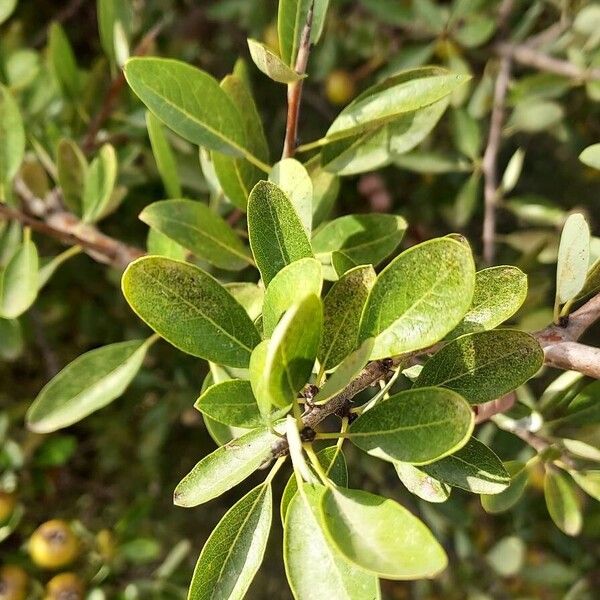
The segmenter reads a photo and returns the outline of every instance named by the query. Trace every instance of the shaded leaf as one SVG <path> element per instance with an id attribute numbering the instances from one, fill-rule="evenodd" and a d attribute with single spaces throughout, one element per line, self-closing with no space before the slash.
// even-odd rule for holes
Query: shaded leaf
<path id="1" fill-rule="evenodd" d="M 38 293 L 38 272 L 39 262 L 37 248 L 27 234 L 25 239 L 13 255 L 4 269 L 0 271 L 0 317 L 7 319 L 16 318 L 26 311 L 34 302 Z"/>
<path id="2" fill-rule="evenodd" d="M 123 275 L 122 286 L 125 297 L 137 315 L 165 339 L 184 352 L 222 364 L 237 367 L 248 367 L 251 351 L 260 340 L 258 332 L 242 306 L 211 276 L 195 266 L 167 258 L 150 256 L 141 258 L 130 264 Z"/>
<path id="3" fill-rule="evenodd" d="M 58 182 L 60 185 L 65 203 L 68 209 L 77 215 L 81 217 L 83 208 L 82 203 L 84 188 L 84 183 L 87 179 L 88 163 L 83 153 L 77 144 L 73 140 L 67 139 L 62 139 L 59 143 L 57 149 L 57 157 L 56 161 L 58 178 Z"/>
<path id="4" fill-rule="evenodd" d="M 519 501 L 523 494 L 527 486 L 528 480 L 528 474 L 525 463 L 518 461 L 507 461 L 504 465 L 511 478 L 509 486 L 504 490 L 497 494 L 490 495 L 486 494 L 481 494 L 481 502 L 482 506 L 487 513 L 494 514 L 503 512 L 509 509 Z"/>
<path id="5" fill-rule="evenodd" d="M 82 219 L 86 222 L 91 223 L 97 221 L 108 213 L 112 208 L 111 204 L 117 176 L 117 157 L 113 146 L 105 143 L 100 150 L 98 155 L 91 163 L 85 174 L 82 202 Z"/>
<path id="6" fill-rule="evenodd" d="M 570 474 L 579 487 L 596 500 L 600 501 L 600 470 L 586 470 L 584 471 L 570 471 Z"/>
<path id="7" fill-rule="evenodd" d="M 586 279 L 589 263 L 590 229 L 582 214 L 577 213 L 569 216 L 563 228 L 559 248 L 557 270 L 557 301 L 562 304 L 574 298 L 582 289 Z"/>
<path id="8" fill-rule="evenodd" d="M 0 202 L 6 198 L 6 188 L 18 172 L 20 166 L 24 156 L 25 146 L 25 135 L 22 118 L 17 104 L 7 87 L 0 85 Z"/>
<path id="9" fill-rule="evenodd" d="M 58 22 L 53 22 L 49 29 L 49 56 L 52 69 L 61 89 L 66 96 L 71 99 L 77 101 L 80 88 L 79 74 L 75 55 L 72 47 L 62 27 Z"/>
<path id="10" fill-rule="evenodd" d="M 546 473 L 544 480 L 544 495 L 549 514 L 557 527 L 566 534 L 574 537 L 580 533 L 582 526 L 582 516 L 580 507 L 580 503 L 575 490 L 574 485 L 566 475 L 553 468 L 549 468 Z"/>
<path id="11" fill-rule="evenodd" d="M 146 114 L 146 125 L 153 153 L 162 182 L 166 192 L 169 198 L 181 198 L 182 192 L 175 157 L 164 132 L 162 124 L 157 117 L 148 111 Z"/>
<path id="12" fill-rule="evenodd" d="M 424 471 L 410 464 L 396 461 L 394 464 L 398 476 L 409 492 L 428 502 L 437 503 L 444 503 L 450 496 L 452 487 L 439 481 Z"/>

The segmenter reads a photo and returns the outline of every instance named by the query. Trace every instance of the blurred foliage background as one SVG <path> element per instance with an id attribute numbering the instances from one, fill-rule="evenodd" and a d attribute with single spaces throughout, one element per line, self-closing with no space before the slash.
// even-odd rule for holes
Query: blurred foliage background
<path id="1" fill-rule="evenodd" d="M 45 436 L 29 433 L 23 425 L 24 412 L 47 380 L 76 356 L 97 346 L 148 334 L 121 298 L 118 273 L 79 254 L 62 265 L 21 323 L 23 336 L 0 340 L 0 485 L 17 503 L 0 526 L 0 563 L 23 567 L 31 583 L 30 597 L 37 598 L 51 575 L 33 563 L 24 549 L 34 529 L 49 519 L 67 520 L 81 541 L 80 557 L 70 568 L 84 581 L 89 599 L 184 598 L 196 557 L 209 532 L 242 490 L 238 489 L 199 509 L 186 510 L 172 506 L 172 489 L 194 463 L 215 446 L 193 406 L 206 374 L 200 362 L 159 343 L 123 398 L 62 433 Z M 497 64 L 498 1 L 332 0 L 324 40 L 312 53 L 301 116 L 301 144 L 320 138 L 342 105 L 369 85 L 403 68 L 436 63 L 473 75 L 473 81 L 456 95 L 436 129 L 416 150 L 395 156 L 380 170 L 346 176 L 329 215 L 377 211 L 403 214 L 411 225 L 404 246 L 452 231 L 463 232 L 480 251 L 483 204 L 481 157 L 485 146 Z M 600 140 L 600 81 L 581 81 L 515 64 L 508 94 L 508 113 L 498 162 L 502 171 L 519 148 L 525 164 L 498 211 L 497 264 L 518 264 L 530 276 L 530 295 L 517 320 L 525 330 L 535 330 L 550 322 L 556 255 L 561 224 L 573 208 L 585 212 L 595 233 L 599 225 L 600 172 L 584 166 L 577 158 L 583 148 Z M 384 598 L 496 598 L 597 598 L 600 587 L 600 504 L 582 495 L 586 521 L 580 537 L 569 538 L 552 525 L 543 500 L 542 473 L 532 472 L 524 498 L 506 515 L 485 514 L 477 498 L 456 490 L 449 501 L 438 506 L 419 502 L 404 490 L 393 470 L 348 448 L 355 484 L 401 500 L 428 522 L 448 550 L 452 566 L 435 582 L 384 583 Z M 45 160 L 61 136 L 83 139 L 91 117 L 100 110 L 116 73 L 109 67 L 98 33 L 95 1 L 21 0 L 10 18 L 0 26 L 0 78 L 19 99 L 33 147 L 23 168 L 41 197 L 52 186 Z M 276 0 L 133 0 L 128 36 L 132 48 L 155 24 L 161 27 L 148 53 L 177 58 L 201 67 L 219 78 L 230 72 L 238 56 L 248 60 L 247 36 L 276 45 Z M 144 248 L 147 228 L 136 219 L 143 206 L 165 197 L 148 142 L 142 107 L 124 86 L 97 139 L 112 141 L 119 155 L 119 184 L 127 188 L 124 202 L 102 225 L 103 232 Z M 546 50 L 583 68 L 600 65 L 600 3 L 580 0 L 515 1 L 507 26 L 509 38 L 517 42 L 562 23 L 562 30 Z M 50 64 L 46 33 L 51 22 L 61 22 L 86 83 L 81 92 L 79 114 L 64 100 Z M 285 90 L 249 67 L 273 156 L 279 155 L 284 136 L 286 111 Z M 273 545 L 248 597 L 255 599 L 289 599 L 278 543 Z M 202 199 L 211 195 L 194 151 L 185 141 L 171 137 L 187 197 Z M 507 460 L 529 456 L 518 439 L 487 424 L 477 435 Z M 557 374 L 546 370 L 523 394 L 535 398 Z M 62 249 L 55 241 L 36 237 L 42 256 L 54 256 Z M 599 426 L 588 430 L 586 442 L 598 446 Z M 600 240 L 594 238 L 593 254 L 600 255 Z M 276 517 L 273 538 L 282 534 Z M 587 336 L 598 341 L 597 329 Z"/>

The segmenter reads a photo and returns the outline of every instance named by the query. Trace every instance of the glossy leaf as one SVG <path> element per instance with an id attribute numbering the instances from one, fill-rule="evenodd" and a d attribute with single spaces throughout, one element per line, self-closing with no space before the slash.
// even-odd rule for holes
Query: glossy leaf
<path id="1" fill-rule="evenodd" d="M 284 559 L 287 578 L 295 600 L 318 600 L 324 598 L 344 600 L 373 600 L 379 598 L 379 585 L 376 577 L 348 563 L 331 544 L 324 534 L 320 507 L 321 501 L 326 489 L 322 486 L 304 484 L 301 493 L 296 493 L 289 506 L 284 524 Z"/>
<path id="2" fill-rule="evenodd" d="M 312 0 L 279 0 L 278 17 L 278 29 L 279 45 L 281 57 L 284 63 L 291 67 L 295 65 L 302 33 L 306 23 L 309 10 L 311 6 Z M 324 0 L 317 0 L 321 2 Z"/>
<path id="3" fill-rule="evenodd" d="M 329 222 L 319 229 L 315 234 L 312 240 L 312 245 L 315 255 L 323 264 L 325 268 L 324 273 L 326 279 L 335 280 L 339 278 L 332 267 L 332 252 L 337 251 L 342 251 L 346 257 L 358 265 L 377 265 L 387 257 L 394 252 L 402 239 L 407 227 L 406 221 L 401 217 L 392 215 L 374 214 L 347 215 Z"/>
<path id="4" fill-rule="evenodd" d="M 264 301 L 262 319 L 263 328 L 265 337 L 270 337 L 283 314 L 295 303 L 312 294 L 320 296 L 322 287 L 322 271 L 321 264 L 313 258 L 305 258 L 287 265 L 274 277 L 266 291 Z"/>
<path id="5" fill-rule="evenodd" d="M 28 309 L 36 299 L 38 291 L 38 274 L 39 262 L 37 248 L 27 235 L 3 270 L 0 270 L 0 318 L 11 319 L 18 317 Z"/>
<path id="6" fill-rule="evenodd" d="M 219 85 L 231 100 L 240 115 L 243 124 L 248 150 L 261 161 L 268 161 L 269 153 L 261 120 L 250 89 L 240 76 L 233 74 L 225 77 Z M 236 158 L 213 151 L 211 155 L 216 176 L 225 194 L 240 210 L 245 211 L 247 205 L 249 193 L 257 182 L 264 176 L 261 170 L 244 158 Z"/>
<path id="7" fill-rule="evenodd" d="M 471 438 L 460 450 L 434 463 L 422 467 L 423 471 L 438 480 L 453 487 L 458 487 L 474 493 L 483 494 L 496 494 L 506 490 L 510 483 L 510 476 L 500 460 L 492 450 L 475 438 Z"/>
<path id="8" fill-rule="evenodd" d="M 396 502 L 361 490 L 343 489 L 328 489 L 323 496 L 322 505 L 323 521 L 328 538 L 350 562 L 367 571 L 375 573 L 387 579 L 397 579 L 406 580 L 432 577 L 445 569 L 447 562 L 446 554 L 427 527 L 406 509 Z"/>
<path id="9" fill-rule="evenodd" d="M 470 249 L 466 245 L 449 238 L 440 238 L 414 246 L 397 257 L 380 273 L 371 291 L 363 312 L 360 329 L 360 339 L 376 337 L 372 358 L 382 358 L 426 347 L 440 340 L 460 322 L 472 302 L 475 277 L 475 270 Z"/>
<path id="10" fill-rule="evenodd" d="M 121 396 L 135 377 L 141 367 L 147 351 L 156 338 L 146 340 L 135 340 L 107 345 L 81 355 L 56 375 L 41 391 L 29 409 L 27 415 L 27 426 L 33 431 L 40 433 L 49 433 L 76 423 Z"/>
<path id="11" fill-rule="evenodd" d="M 111 200 L 115 186 L 117 175 L 117 158 L 113 145 L 105 144 L 100 150 L 96 158 L 91 163 L 85 174 L 82 202 L 82 218 L 85 222 L 92 223 L 106 215 L 111 209 Z"/>
<path id="12" fill-rule="evenodd" d="M 426 362 L 415 386 L 439 386 L 454 390 L 472 404 L 480 404 L 498 398 L 522 385 L 537 373 L 543 364 L 543 352 L 537 340 L 532 336 L 524 332 L 513 330 L 492 330 L 462 336 L 447 344 Z"/>
<path id="13" fill-rule="evenodd" d="M 262 345 L 253 353 L 250 366 L 252 386 L 262 414 L 269 415 L 271 407 L 282 408 L 289 406 L 309 379 L 313 369 L 320 340 L 322 325 L 322 308 L 320 299 L 315 295 L 309 295 L 287 311 L 279 322 L 266 346 Z"/>
<path id="14" fill-rule="evenodd" d="M 447 72 L 442 72 L 434 74 L 427 69 L 415 69 L 401 73 L 365 92 L 340 113 L 328 130 L 326 136 L 329 140 L 340 139 L 394 120 L 402 114 L 414 111 L 431 105 L 452 93 L 456 89 L 468 80 L 469 76 Z"/>
<path id="15" fill-rule="evenodd" d="M 16 175 L 24 156 L 25 146 L 25 135 L 22 118 L 17 104 L 9 89 L 0 84 L 0 201 L 5 200 L 7 186 Z"/>
<path id="16" fill-rule="evenodd" d="M 228 223 L 206 205 L 200 202 L 180 199 L 173 199 L 154 203 L 146 207 L 139 216 L 142 221 L 187 249 L 200 258 L 222 269 L 235 271 L 240 270 L 252 263 L 252 259 L 249 251 L 244 245 Z"/>
<path id="17" fill-rule="evenodd" d="M 361 266 L 350 270 L 334 284 L 324 299 L 324 322 L 323 335 L 318 355 L 319 361 L 325 371 L 329 371 L 336 366 L 358 347 L 359 327 L 361 315 L 369 293 L 376 279 L 375 272 L 371 266 Z"/>
<path id="18" fill-rule="evenodd" d="M 574 485 L 567 475 L 553 468 L 547 470 L 544 482 L 544 495 L 549 514 L 556 526 L 568 535 L 575 536 L 580 533 L 582 526 L 582 517 L 579 500 Z"/>
<path id="19" fill-rule="evenodd" d="M 59 143 L 57 149 L 57 157 L 56 161 L 57 167 L 58 181 L 60 185 L 65 203 L 70 210 L 77 215 L 81 216 L 83 208 L 82 203 L 84 191 L 84 185 L 87 178 L 88 164 L 86 159 L 83 153 L 79 147 L 73 140 L 67 139 L 62 139 Z"/>
<path id="20" fill-rule="evenodd" d="M 216 421 L 230 426 L 251 429 L 263 425 L 263 420 L 259 410 L 249 381 L 241 380 L 229 380 L 210 386 L 199 398 L 194 406 L 205 415 Z"/>
<path id="21" fill-rule="evenodd" d="M 559 248 L 557 270 L 557 301 L 562 304 L 577 296 L 584 286 L 589 265 L 590 232 L 588 224 L 582 214 L 577 213 L 569 216 L 563 228 Z"/>
<path id="22" fill-rule="evenodd" d="M 227 94 L 213 77 L 203 71 L 182 62 L 169 59 L 155 58 L 133 58 L 126 62 L 124 73 L 130 86 L 150 111 L 174 131 L 192 143 L 235 156 L 244 156 L 246 140 L 241 116 Z"/>
<path id="23" fill-rule="evenodd" d="M 170 198 L 181 198 L 182 192 L 175 157 L 164 132 L 163 125 L 149 110 L 146 114 L 146 125 L 153 153 L 162 182 L 166 192 Z"/>
<path id="24" fill-rule="evenodd" d="M 335 446 L 330 446 L 323 449 L 316 454 L 317 458 L 324 471 L 335 484 L 346 488 L 348 484 L 348 474 L 346 461 L 343 452 Z M 284 525 L 288 508 L 291 502 L 298 490 L 298 481 L 293 473 L 288 480 L 281 497 L 280 513 L 282 522 Z"/>
<path id="25" fill-rule="evenodd" d="M 123 276 L 122 285 L 124 295 L 136 314 L 165 339 L 184 352 L 222 364 L 234 367 L 248 367 L 251 351 L 260 340 L 258 332 L 244 309 L 214 278 L 197 267 L 183 262 L 161 257 L 142 257 L 129 265 Z"/>
<path id="26" fill-rule="evenodd" d="M 428 502 L 435 503 L 444 503 L 450 496 L 452 487 L 439 481 L 421 469 L 407 463 L 399 462 L 395 462 L 394 466 L 400 479 L 409 492 Z"/>
<path id="27" fill-rule="evenodd" d="M 290 200 L 278 186 L 271 182 L 260 181 L 252 191 L 248 203 L 248 225 L 250 244 L 257 265 L 266 287 L 277 273 L 287 265 L 303 258 L 312 257 L 312 249 L 299 217 Z"/>
<path id="28" fill-rule="evenodd" d="M 177 506 L 192 507 L 216 498 L 245 479 L 271 457 L 271 446 L 279 439 L 276 435 L 265 428 L 258 428 L 222 446 L 201 460 L 184 478 L 177 486 L 174 493 L 174 502 Z"/>
<path id="29" fill-rule="evenodd" d="M 295 70 L 289 66 L 272 50 L 264 44 L 256 40 L 249 38 L 247 41 L 251 56 L 254 63 L 260 71 L 276 82 L 287 84 L 295 82 L 303 77 L 297 74 Z"/>
<path id="30" fill-rule="evenodd" d="M 229 510 L 214 529 L 203 548 L 195 568 L 188 594 L 188 600 L 206 600 L 217 599 L 242 600 L 262 562 L 270 531 L 272 516 L 272 492 L 270 484 L 263 484 L 250 491 Z"/>
<path id="31" fill-rule="evenodd" d="M 528 287 L 527 275 L 515 266 L 496 266 L 476 272 L 474 293 L 471 306 L 458 326 L 452 333 L 452 337 L 483 330 L 490 330 L 501 324 L 516 313 L 527 297 Z"/>
<path id="32" fill-rule="evenodd" d="M 419 465 L 427 464 L 458 451 L 468 440 L 473 430 L 474 422 L 473 413 L 466 401 L 455 392 L 438 388 L 424 388 L 400 392 L 381 402 L 361 415 L 351 426 L 347 436 L 356 446 L 375 457 L 392 462 L 398 461 Z"/>
<path id="33" fill-rule="evenodd" d="M 527 486 L 528 480 L 528 472 L 525 467 L 525 463 L 518 461 L 507 461 L 504 465 L 511 478 L 509 486 L 504 490 L 497 494 L 490 495 L 486 494 L 481 494 L 481 502 L 482 506 L 487 513 L 494 514 L 503 512 L 509 509 L 517 503 L 521 498 Z"/>
<path id="34" fill-rule="evenodd" d="M 313 209 L 312 205 L 313 201 L 313 186 L 312 181 L 305 167 L 295 159 L 288 158 L 280 161 L 274 165 L 268 179 L 276 184 L 287 196 L 291 202 L 303 225 L 306 235 L 310 237 L 312 228 Z"/>

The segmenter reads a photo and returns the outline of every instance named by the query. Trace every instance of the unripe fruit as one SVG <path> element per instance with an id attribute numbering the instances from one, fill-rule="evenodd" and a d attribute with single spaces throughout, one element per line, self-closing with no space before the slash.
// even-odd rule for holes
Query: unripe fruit
<path id="1" fill-rule="evenodd" d="M 263 42 L 272 50 L 278 54 L 280 50 L 279 45 L 279 40 L 277 24 L 273 22 L 264 29 L 263 34 Z"/>
<path id="2" fill-rule="evenodd" d="M 16 505 L 16 497 L 14 494 L 2 491 L 0 491 L 0 524 L 2 524 L 8 520 L 12 514 Z"/>
<path id="3" fill-rule="evenodd" d="M 326 82 L 326 96 L 331 103 L 337 105 L 342 105 L 346 104 L 355 96 L 356 90 L 354 81 L 352 77 L 347 71 L 341 70 L 335 70 L 328 75 Z"/>
<path id="4" fill-rule="evenodd" d="M 0 570 L 0 600 L 25 600 L 26 596 L 28 578 L 27 574 L 21 567 L 14 565 L 5 565 Z"/>
<path id="5" fill-rule="evenodd" d="M 44 600 L 83 600 L 85 592 L 85 587 L 81 579 L 75 573 L 67 572 L 54 576 L 48 583 L 46 587 L 46 595 Z"/>
<path id="6" fill-rule="evenodd" d="M 59 569 L 69 564 L 74 561 L 78 554 L 79 544 L 78 540 L 68 524 L 60 520 L 50 520 L 39 527 L 33 534 L 30 539 L 28 548 L 31 558 L 36 565 L 42 568 L 49 569 Z"/>

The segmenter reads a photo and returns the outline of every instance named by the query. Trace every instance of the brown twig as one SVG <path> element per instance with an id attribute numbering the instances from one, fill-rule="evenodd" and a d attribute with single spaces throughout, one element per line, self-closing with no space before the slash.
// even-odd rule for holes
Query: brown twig
<path id="1" fill-rule="evenodd" d="M 294 156 L 298 141 L 298 126 L 303 85 L 303 77 L 306 73 L 311 46 L 310 42 L 312 27 L 314 8 L 314 0 L 310 6 L 307 15 L 306 21 L 301 35 L 299 47 L 295 65 L 295 70 L 298 75 L 303 76 L 298 81 L 288 84 L 288 107 L 285 138 L 282 158 L 288 158 Z"/>

